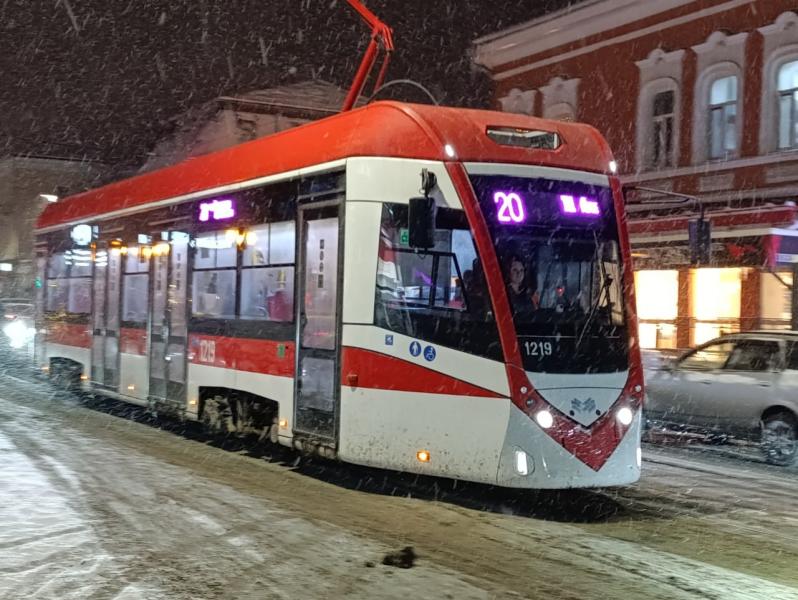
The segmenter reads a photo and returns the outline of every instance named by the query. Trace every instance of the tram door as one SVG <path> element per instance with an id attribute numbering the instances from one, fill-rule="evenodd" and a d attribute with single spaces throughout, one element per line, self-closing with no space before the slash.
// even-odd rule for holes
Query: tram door
<path id="1" fill-rule="evenodd" d="M 300 240 L 300 271 L 297 294 L 297 319 L 295 405 L 294 431 L 331 445 L 336 445 L 340 383 L 340 355 L 339 351 L 341 288 L 342 246 L 339 242 L 341 227 L 338 201 L 301 206 L 299 212 Z"/>
<path id="2" fill-rule="evenodd" d="M 186 286 L 189 244 L 188 235 L 180 232 L 171 232 L 169 243 L 162 242 L 153 246 L 152 274 L 151 315 L 149 337 L 149 365 L 150 371 L 149 392 L 150 400 L 155 403 L 166 403 L 177 409 L 184 408 L 186 389 L 186 348 L 187 344 L 186 301 Z"/>
<path id="3" fill-rule="evenodd" d="M 92 360 L 91 377 L 93 385 L 117 390 L 119 383 L 120 284 L 122 256 L 118 249 L 95 251 L 93 285 Z"/>

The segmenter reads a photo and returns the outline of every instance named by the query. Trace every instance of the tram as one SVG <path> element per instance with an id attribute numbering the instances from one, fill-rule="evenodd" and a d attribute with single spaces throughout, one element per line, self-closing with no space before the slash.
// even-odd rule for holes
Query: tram
<path id="1" fill-rule="evenodd" d="M 82 193 L 47 206 L 36 225 L 39 276 L 36 362 L 53 377 L 89 391 L 203 423 L 213 430 L 259 434 L 278 443 L 352 463 L 520 488 L 568 488 L 627 484 L 639 479 L 642 373 L 636 330 L 630 253 L 620 186 L 606 142 L 592 127 L 495 112 L 380 101 L 300 127 Z"/>

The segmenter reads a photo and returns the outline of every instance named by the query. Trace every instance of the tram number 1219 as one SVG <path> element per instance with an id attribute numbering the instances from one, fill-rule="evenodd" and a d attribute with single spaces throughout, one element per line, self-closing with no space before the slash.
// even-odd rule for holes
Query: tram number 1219
<path id="1" fill-rule="evenodd" d="M 523 345 L 527 356 L 541 357 L 553 355 L 553 344 L 549 341 L 524 341 Z"/>

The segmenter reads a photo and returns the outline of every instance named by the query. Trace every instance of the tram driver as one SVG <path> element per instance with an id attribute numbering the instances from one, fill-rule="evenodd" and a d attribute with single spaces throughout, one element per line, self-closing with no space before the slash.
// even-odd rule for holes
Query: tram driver
<path id="1" fill-rule="evenodd" d="M 510 304 L 514 317 L 517 316 L 523 319 L 530 319 L 540 306 L 540 296 L 537 289 L 529 287 L 526 269 L 522 261 L 518 255 L 512 255 L 508 262 L 508 282 L 507 291 Z"/>

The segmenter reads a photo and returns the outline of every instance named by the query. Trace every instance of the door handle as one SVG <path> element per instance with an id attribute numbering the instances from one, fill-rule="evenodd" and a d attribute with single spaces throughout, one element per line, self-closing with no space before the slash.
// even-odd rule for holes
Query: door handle
<path id="1" fill-rule="evenodd" d="M 771 384 L 766 382 L 760 382 L 757 384 L 761 387 L 771 387 Z"/>
<path id="2" fill-rule="evenodd" d="M 705 385 L 711 385 L 713 382 L 710 380 L 702 380 L 699 382 Z"/>

